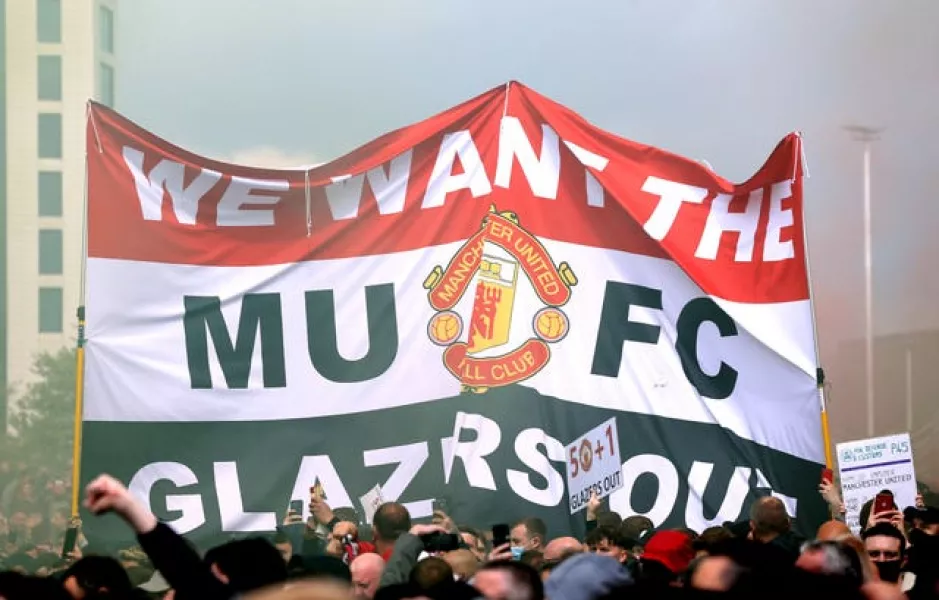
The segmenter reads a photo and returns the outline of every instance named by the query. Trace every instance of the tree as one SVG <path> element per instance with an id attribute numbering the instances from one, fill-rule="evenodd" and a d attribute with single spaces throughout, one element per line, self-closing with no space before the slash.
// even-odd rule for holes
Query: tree
<path id="1" fill-rule="evenodd" d="M 10 418 L 11 435 L 7 441 L 13 452 L 15 459 L 36 468 L 46 468 L 53 473 L 62 473 L 70 467 L 72 451 L 75 392 L 75 349 L 63 348 L 54 353 L 45 353 L 38 355 L 32 368 L 36 379 L 25 386 L 25 391 L 16 397 L 12 404 Z"/>

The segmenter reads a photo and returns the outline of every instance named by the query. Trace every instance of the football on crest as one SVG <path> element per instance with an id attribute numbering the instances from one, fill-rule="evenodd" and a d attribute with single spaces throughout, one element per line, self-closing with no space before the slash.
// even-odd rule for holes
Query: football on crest
<path id="1" fill-rule="evenodd" d="M 568 323 L 566 315 L 558 309 L 549 307 L 541 310 L 536 314 L 534 321 L 534 328 L 537 335 L 542 339 L 549 342 L 554 342 L 563 338 L 566 334 L 568 330 Z"/>
<path id="2" fill-rule="evenodd" d="M 462 321 L 459 315 L 451 311 L 446 311 L 435 315 L 429 324 L 429 334 L 432 340 L 441 345 L 449 345 L 458 339 L 462 331 Z"/>

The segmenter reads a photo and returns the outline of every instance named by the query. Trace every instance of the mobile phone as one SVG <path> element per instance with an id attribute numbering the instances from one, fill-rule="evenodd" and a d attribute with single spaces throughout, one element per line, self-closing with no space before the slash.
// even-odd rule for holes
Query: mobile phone
<path id="1" fill-rule="evenodd" d="M 497 548 L 510 542 L 510 527 L 506 524 L 497 524 L 492 527 L 493 548 Z"/>
<path id="2" fill-rule="evenodd" d="M 834 475 L 832 469 L 828 468 L 824 468 L 822 471 L 821 479 L 823 483 L 832 484 Z"/>
<path id="3" fill-rule="evenodd" d="M 289 506 L 288 510 L 295 515 L 302 516 L 303 512 L 303 500 L 291 500 Z"/>
<path id="4" fill-rule="evenodd" d="M 323 487 L 318 477 L 315 480 L 313 485 L 310 489 L 310 494 L 319 501 L 323 501 L 328 500 Z"/>
<path id="5" fill-rule="evenodd" d="M 70 526 L 66 531 L 65 537 L 62 550 L 61 557 L 66 558 L 75 548 L 78 535 L 78 526 Z"/>
<path id="6" fill-rule="evenodd" d="M 441 512 L 449 516 L 449 505 L 448 501 L 444 498 L 433 499 L 432 508 L 433 512 Z"/>
<path id="7" fill-rule="evenodd" d="M 882 493 L 878 493 L 875 499 L 871 514 L 877 514 L 894 510 L 894 500 L 892 494 Z"/>
<path id="8" fill-rule="evenodd" d="M 437 533 L 428 534 L 421 536 L 425 551 L 432 553 L 438 553 L 447 552 L 458 549 L 460 545 L 460 540 L 459 535 L 435 532 Z"/>

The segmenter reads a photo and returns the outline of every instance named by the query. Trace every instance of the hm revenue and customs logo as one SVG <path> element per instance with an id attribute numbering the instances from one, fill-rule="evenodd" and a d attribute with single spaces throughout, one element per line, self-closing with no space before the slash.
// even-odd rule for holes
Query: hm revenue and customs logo
<path id="1" fill-rule="evenodd" d="M 446 267 L 435 266 L 424 282 L 430 304 L 435 312 L 428 323 L 428 335 L 434 343 L 444 347 L 443 362 L 450 373 L 460 380 L 463 390 L 482 394 L 490 388 L 513 384 L 532 377 L 548 363 L 551 353 L 549 345 L 561 341 L 568 333 L 570 326 L 567 315 L 560 308 L 568 302 L 577 280 L 568 263 L 555 264 L 541 242 L 521 227 L 518 216 L 510 211 L 499 212 L 492 206 L 482 221 L 480 230 L 464 243 Z M 540 305 L 522 336 L 514 314 L 520 310 L 532 306 L 517 306 L 520 289 L 519 271 L 523 272 Z M 475 280 L 476 284 L 466 340 L 462 339 L 464 331 L 463 318 L 455 309 Z"/>

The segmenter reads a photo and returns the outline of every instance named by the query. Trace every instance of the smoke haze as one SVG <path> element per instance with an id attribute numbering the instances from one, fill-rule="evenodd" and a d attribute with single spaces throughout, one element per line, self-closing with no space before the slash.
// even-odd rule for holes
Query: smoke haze
<path id="1" fill-rule="evenodd" d="M 834 388 L 833 426 L 836 439 L 864 437 L 864 363 L 843 348 L 864 335 L 862 184 L 862 148 L 841 127 L 854 123 L 886 128 L 873 150 L 873 215 L 875 334 L 933 331 L 917 354 L 920 363 L 939 345 L 939 276 L 933 262 L 939 254 L 939 200 L 939 103 L 939 3 L 932 0 L 790 0 L 776 2 L 745 0 L 626 0 L 580 3 L 556 0 L 447 2 L 404 0 L 378 3 L 287 0 L 132 0 L 121 3 L 118 26 L 119 70 L 118 109 L 160 135 L 197 152 L 234 161 L 294 165 L 329 160 L 384 132 L 431 115 L 509 79 L 517 79 L 617 134 L 708 162 L 723 175 L 736 180 L 748 178 L 787 131 L 804 131 L 810 178 L 806 186 L 806 214 L 822 356 Z M 916 420 L 928 432 L 937 421 L 939 382 L 925 381 L 915 389 Z M 879 411 L 902 411 L 902 388 L 877 387 Z M 887 354 L 876 372 L 879 380 L 897 382 L 893 354 Z M 917 452 L 917 466 L 939 483 L 925 452 Z M 879 419 L 878 435 L 898 430 L 893 419 Z M 927 433 L 915 439 L 916 449 L 925 448 Z"/>

